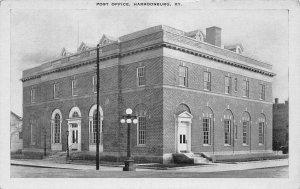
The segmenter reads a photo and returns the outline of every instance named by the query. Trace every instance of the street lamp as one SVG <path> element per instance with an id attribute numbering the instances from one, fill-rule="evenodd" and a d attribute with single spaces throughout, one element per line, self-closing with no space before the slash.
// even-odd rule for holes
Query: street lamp
<path id="1" fill-rule="evenodd" d="M 125 164 L 125 168 L 124 166 L 123 171 L 135 171 L 134 161 L 131 157 L 130 144 L 130 131 L 131 123 L 136 124 L 138 123 L 137 116 L 132 115 L 132 109 L 128 108 L 127 110 L 126 108 L 126 115 L 122 116 L 121 122 L 122 124 L 127 123 L 127 158 L 124 162 Z"/>
<path id="2" fill-rule="evenodd" d="M 99 132 L 100 134 L 99 127 L 100 123 L 99 122 L 99 114 L 100 94 L 100 73 L 99 56 L 99 50 L 100 46 L 101 45 L 97 44 L 97 56 L 96 60 L 97 68 L 97 83 L 96 81 L 97 87 L 97 105 L 96 124 L 96 170 L 99 170 L 100 163 L 99 148 Z"/>
<path id="3" fill-rule="evenodd" d="M 68 142 L 69 138 L 69 132 L 67 129 L 66 133 L 67 137 L 67 154 L 66 159 L 68 162 L 69 158 L 69 146 Z"/>

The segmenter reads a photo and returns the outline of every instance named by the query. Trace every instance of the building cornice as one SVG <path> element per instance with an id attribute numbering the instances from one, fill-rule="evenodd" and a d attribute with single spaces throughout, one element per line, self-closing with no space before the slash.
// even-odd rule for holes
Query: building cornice
<path id="1" fill-rule="evenodd" d="M 272 77 L 276 75 L 275 73 L 270 72 L 260 69 L 247 65 L 232 61 L 226 60 L 222 58 L 211 55 L 190 49 L 176 45 L 169 43 L 164 42 L 163 47 L 164 47 L 175 50 L 190 54 L 197 56 L 215 61 L 229 65 L 240 68 L 255 72 Z"/>
<path id="2" fill-rule="evenodd" d="M 161 42 L 159 43 L 153 44 L 151 45 L 136 49 L 124 52 L 117 52 L 107 55 L 100 57 L 99 60 L 102 61 L 108 60 L 110 59 L 123 57 L 142 52 L 163 47 L 175 50 L 194 55 L 200 57 L 208 59 L 225 64 L 255 72 L 272 77 L 276 75 L 277 74 L 264 70 L 260 69 L 244 64 L 239 63 L 234 61 L 225 60 L 224 58 L 216 57 L 218 56 L 211 55 L 184 47 L 180 46 L 167 42 Z M 80 61 L 69 65 L 63 66 L 49 70 L 45 71 L 42 71 L 31 76 L 25 77 L 24 76 L 21 80 L 22 82 L 30 80 L 39 78 L 42 76 L 51 74 L 56 72 L 60 72 L 87 65 L 95 63 L 97 57 L 93 57 L 93 58 L 86 60 Z"/>

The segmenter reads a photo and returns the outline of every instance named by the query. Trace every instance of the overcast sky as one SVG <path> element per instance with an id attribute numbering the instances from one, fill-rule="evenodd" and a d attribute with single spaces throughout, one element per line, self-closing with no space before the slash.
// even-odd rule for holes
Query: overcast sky
<path id="1" fill-rule="evenodd" d="M 77 48 L 79 35 L 79 45 L 82 40 L 87 43 L 96 44 L 104 33 L 113 37 L 117 37 L 153 26 L 162 24 L 186 31 L 191 31 L 197 29 L 203 29 L 204 33 L 206 28 L 212 26 L 217 26 L 222 28 L 222 44 L 227 45 L 235 43 L 241 43 L 244 48 L 244 54 L 259 60 L 269 63 L 273 65 L 273 71 L 277 74 L 274 79 L 273 84 L 273 98 L 278 97 L 281 102 L 288 99 L 288 12 L 284 10 L 233 10 L 219 11 L 215 10 L 211 11 L 193 10 L 156 10 L 153 9 L 149 10 L 68 10 L 12 10 L 11 15 L 11 110 L 22 117 L 22 84 L 21 79 L 23 70 L 39 65 L 43 62 L 59 55 L 62 49 L 65 48 L 71 52 L 75 52 Z"/>

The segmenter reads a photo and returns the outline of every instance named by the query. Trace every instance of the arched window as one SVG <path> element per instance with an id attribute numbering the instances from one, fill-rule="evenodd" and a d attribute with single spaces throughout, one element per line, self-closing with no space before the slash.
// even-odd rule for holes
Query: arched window
<path id="1" fill-rule="evenodd" d="M 232 112 L 228 109 L 226 111 L 225 109 L 224 116 L 224 144 L 227 145 L 231 145 L 232 141 L 232 131 L 231 133 L 233 121 L 233 116 Z"/>
<path id="2" fill-rule="evenodd" d="M 61 143 L 61 130 L 62 116 L 61 111 L 58 109 L 57 109 L 53 111 L 51 119 L 51 138 L 52 144 L 56 144 Z"/>
<path id="3" fill-rule="evenodd" d="M 249 137 L 250 121 L 250 116 L 248 112 L 244 112 L 242 118 L 242 126 L 243 134 L 242 132 L 243 141 L 243 145 L 248 145 L 249 143 Z"/>
<path id="4" fill-rule="evenodd" d="M 262 145 L 265 143 L 265 125 L 266 119 L 264 114 L 261 114 L 259 118 L 258 123 L 259 124 L 258 127 L 259 140 L 259 144 Z"/>
<path id="5" fill-rule="evenodd" d="M 95 110 L 93 114 L 92 123 L 91 122 L 90 133 L 90 144 L 96 144 L 96 140 L 97 134 L 96 136 L 97 130 L 97 110 Z M 101 145 L 102 143 L 102 138 L 101 136 L 102 132 L 102 128 L 101 124 L 102 125 L 100 116 L 99 114 L 98 121 L 99 119 L 100 131 L 99 129 L 100 134 L 100 138 L 99 139 Z"/>
<path id="6" fill-rule="evenodd" d="M 91 145 L 95 145 L 96 143 L 97 131 L 96 133 L 97 127 L 97 105 L 93 105 L 91 109 L 90 108 L 89 119 L 89 144 Z M 103 121 L 103 112 L 101 107 L 99 107 L 99 142 L 101 146 L 103 143 L 103 127 L 102 129 Z"/>
<path id="7" fill-rule="evenodd" d="M 212 108 L 206 107 L 205 108 L 202 115 L 203 115 L 202 121 L 203 131 L 203 144 L 206 145 L 211 145 L 211 127 L 213 119 L 213 113 L 211 109 Z"/>
<path id="8" fill-rule="evenodd" d="M 138 117 L 137 132 L 137 145 L 145 145 L 146 143 L 146 128 L 147 120 L 146 116 L 147 112 L 147 108 L 145 104 L 139 104 L 134 108 L 134 112 L 137 117 Z"/>
<path id="9" fill-rule="evenodd" d="M 60 116 L 57 112 L 55 115 L 54 124 L 54 143 L 60 143 Z"/>

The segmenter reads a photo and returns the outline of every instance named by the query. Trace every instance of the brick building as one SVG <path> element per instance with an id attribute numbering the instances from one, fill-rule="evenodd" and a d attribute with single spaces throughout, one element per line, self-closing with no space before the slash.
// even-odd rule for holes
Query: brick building
<path id="1" fill-rule="evenodd" d="M 245 153 L 264 152 L 272 150 L 272 79 L 274 75 L 271 65 L 242 55 L 243 49 L 241 44 L 223 46 L 221 42 L 221 28 L 215 27 L 207 28 L 205 34 L 200 30 L 186 32 L 166 26 L 160 25 L 119 37 L 114 39 L 105 35 L 100 39 L 100 91 L 101 137 L 100 147 L 101 155 L 118 156 L 126 155 L 126 126 L 120 123 L 121 116 L 125 113 L 126 108 L 132 108 L 139 121 L 138 125 L 132 127 L 131 134 L 132 153 L 135 158 L 145 158 L 150 161 L 163 162 L 171 161 L 173 153 L 191 152 L 196 153 Z M 52 150 L 65 151 L 68 140 L 71 148 L 78 151 L 95 151 L 95 129 L 96 92 L 95 68 L 96 62 L 96 47 L 82 43 L 76 53 L 70 53 L 63 49 L 60 58 L 49 61 L 41 65 L 23 72 L 23 100 L 24 148 L 43 148 L 43 132 L 47 133 L 47 148 Z M 70 134 L 67 140 L 66 133 L 68 129 Z"/>
<path id="2" fill-rule="evenodd" d="M 282 146 L 288 146 L 288 139 L 289 113 L 289 105 L 288 101 L 286 101 L 283 103 L 278 103 L 278 98 L 275 98 L 275 102 L 273 105 L 273 150 L 280 150 Z"/>

